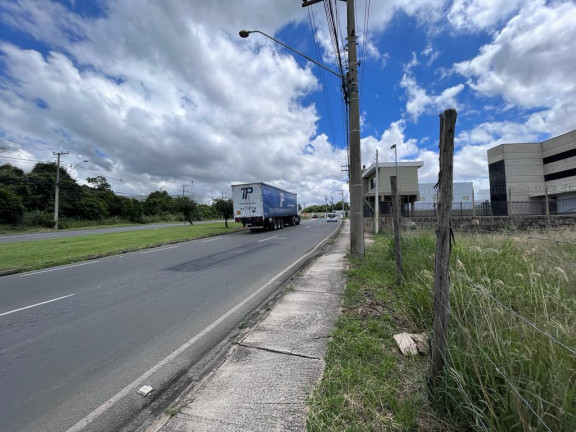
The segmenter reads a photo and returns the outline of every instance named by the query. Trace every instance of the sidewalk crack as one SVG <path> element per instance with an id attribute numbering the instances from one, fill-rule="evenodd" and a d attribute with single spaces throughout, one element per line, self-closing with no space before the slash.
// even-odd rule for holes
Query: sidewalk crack
<path id="1" fill-rule="evenodd" d="M 307 355 L 290 352 L 263 347 L 254 346 L 246 344 L 241 343 L 237 343 L 237 345 L 247 348 L 251 348 L 255 349 L 269 352 L 273 353 L 286 355 L 299 357 L 302 358 L 318 360 L 322 360 L 322 358 L 315 357 L 311 356 L 307 356 Z"/>

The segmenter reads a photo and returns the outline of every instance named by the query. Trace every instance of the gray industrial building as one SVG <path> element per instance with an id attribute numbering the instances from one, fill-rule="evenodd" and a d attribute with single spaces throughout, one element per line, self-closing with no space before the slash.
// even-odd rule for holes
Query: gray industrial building
<path id="1" fill-rule="evenodd" d="M 496 215 L 535 214 L 555 214 L 576 213 L 576 130 L 539 143 L 519 143 L 503 144 L 488 150 L 488 158 L 492 213 Z"/>
<path id="2" fill-rule="evenodd" d="M 390 178 L 397 175 L 398 179 L 397 182 L 402 205 L 401 210 L 405 216 L 410 216 L 414 211 L 415 202 L 419 200 L 418 173 L 418 169 L 422 167 L 424 163 L 420 161 L 412 161 L 408 162 L 382 162 L 378 163 L 378 175 L 379 179 L 378 196 L 379 213 L 383 215 L 391 213 L 392 194 Z M 376 191 L 376 163 L 367 168 L 364 167 L 362 176 L 364 205 L 364 216 L 368 217 L 373 215 Z"/>

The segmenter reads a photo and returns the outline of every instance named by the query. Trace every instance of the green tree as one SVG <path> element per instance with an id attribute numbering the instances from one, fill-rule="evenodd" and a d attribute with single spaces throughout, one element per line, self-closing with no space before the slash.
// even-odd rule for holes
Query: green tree
<path id="1" fill-rule="evenodd" d="M 90 177 L 86 178 L 87 184 L 88 182 L 91 186 L 93 188 L 100 191 L 112 191 L 111 186 L 107 181 L 106 177 L 99 175 L 101 176 L 94 177 Z"/>
<path id="2" fill-rule="evenodd" d="M 82 219 L 95 220 L 102 219 L 108 216 L 108 207 L 105 201 L 97 197 L 93 196 L 85 195 L 83 198 L 76 202 L 76 215 Z"/>
<path id="3" fill-rule="evenodd" d="M 155 191 L 148 196 L 144 202 L 144 213 L 148 215 L 159 215 L 169 213 L 173 211 L 173 198 L 165 191 Z"/>
<path id="4" fill-rule="evenodd" d="M 7 223 L 13 225 L 17 225 L 21 223 L 24 215 L 24 208 L 21 202 L 21 198 L 4 186 L 0 186 L 0 223 Z"/>
<path id="5" fill-rule="evenodd" d="M 217 198 L 213 200 L 213 206 L 222 216 L 225 220 L 225 225 L 228 229 L 228 219 L 232 218 L 233 214 L 233 202 L 231 198 Z"/>
<path id="6" fill-rule="evenodd" d="M 44 212 L 54 212 L 54 197 L 56 182 L 56 171 L 57 167 L 56 163 L 47 163 L 41 162 L 36 164 L 30 173 L 24 177 L 29 185 L 30 191 L 29 195 L 23 197 L 23 204 L 28 211 L 38 210 Z M 60 196 L 59 203 L 61 215 L 67 217 L 78 217 L 77 204 L 83 197 L 82 189 L 63 167 L 59 167 L 60 176 L 59 195 Z"/>
<path id="7" fill-rule="evenodd" d="M 124 208 L 124 215 L 128 217 L 133 222 L 143 223 L 143 214 L 144 214 L 142 202 L 134 198 L 131 198 Z"/>
<path id="8" fill-rule="evenodd" d="M 196 202 L 188 197 L 184 196 L 178 196 L 174 201 L 174 208 L 185 217 L 188 222 L 193 226 L 193 219 L 196 215 L 197 206 Z"/>
<path id="9" fill-rule="evenodd" d="M 15 166 L 8 164 L 4 164 L 0 166 L 0 184 L 17 195 L 22 198 L 26 196 L 30 193 L 30 189 L 23 170 Z"/>

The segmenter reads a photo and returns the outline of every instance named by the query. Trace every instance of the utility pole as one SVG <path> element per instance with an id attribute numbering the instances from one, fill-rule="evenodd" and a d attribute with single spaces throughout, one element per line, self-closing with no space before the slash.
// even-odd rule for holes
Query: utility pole
<path id="1" fill-rule="evenodd" d="M 55 198 L 54 221 L 54 229 L 58 229 L 59 213 L 59 191 L 60 175 L 60 171 L 59 173 L 61 155 L 66 155 L 70 152 L 53 152 L 53 155 L 57 155 L 57 170 L 56 175 Z"/>
<path id="2" fill-rule="evenodd" d="M 357 46 L 355 24 L 355 4 L 354 0 L 347 0 L 348 50 L 348 68 L 349 114 L 350 169 L 351 228 L 350 230 L 351 242 L 351 255 L 354 257 L 363 257 L 365 252 L 364 247 L 364 233 L 362 207 L 361 153 L 360 142 L 360 119 L 359 106 L 358 75 Z"/>
<path id="3" fill-rule="evenodd" d="M 349 103 L 349 132 L 350 158 L 349 162 L 350 196 L 350 252 L 353 257 L 363 257 L 365 252 L 364 243 L 364 232 L 362 208 L 362 186 L 361 163 L 359 99 L 358 82 L 357 43 L 355 24 L 355 0 L 347 0 L 347 15 L 348 69 L 346 87 L 348 91 Z M 304 0 L 301 6 L 305 7 L 322 2 L 322 0 Z"/>

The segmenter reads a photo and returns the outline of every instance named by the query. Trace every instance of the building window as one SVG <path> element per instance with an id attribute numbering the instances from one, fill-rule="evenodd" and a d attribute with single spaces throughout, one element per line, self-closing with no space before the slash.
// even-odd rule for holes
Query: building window
<path id="1" fill-rule="evenodd" d="M 576 149 L 573 149 L 559 153 L 543 158 L 543 163 L 546 164 L 552 163 L 558 161 L 568 159 L 568 158 L 576 156 Z"/>
<path id="2" fill-rule="evenodd" d="M 564 171 L 560 171 L 555 173 L 548 174 L 544 176 L 545 181 L 549 181 L 556 180 L 569 177 L 576 176 L 576 168 L 572 168 L 574 169 L 569 169 Z"/>
<path id="3" fill-rule="evenodd" d="M 470 200 L 470 196 L 464 195 L 462 198 L 463 201 L 468 201 Z"/>

